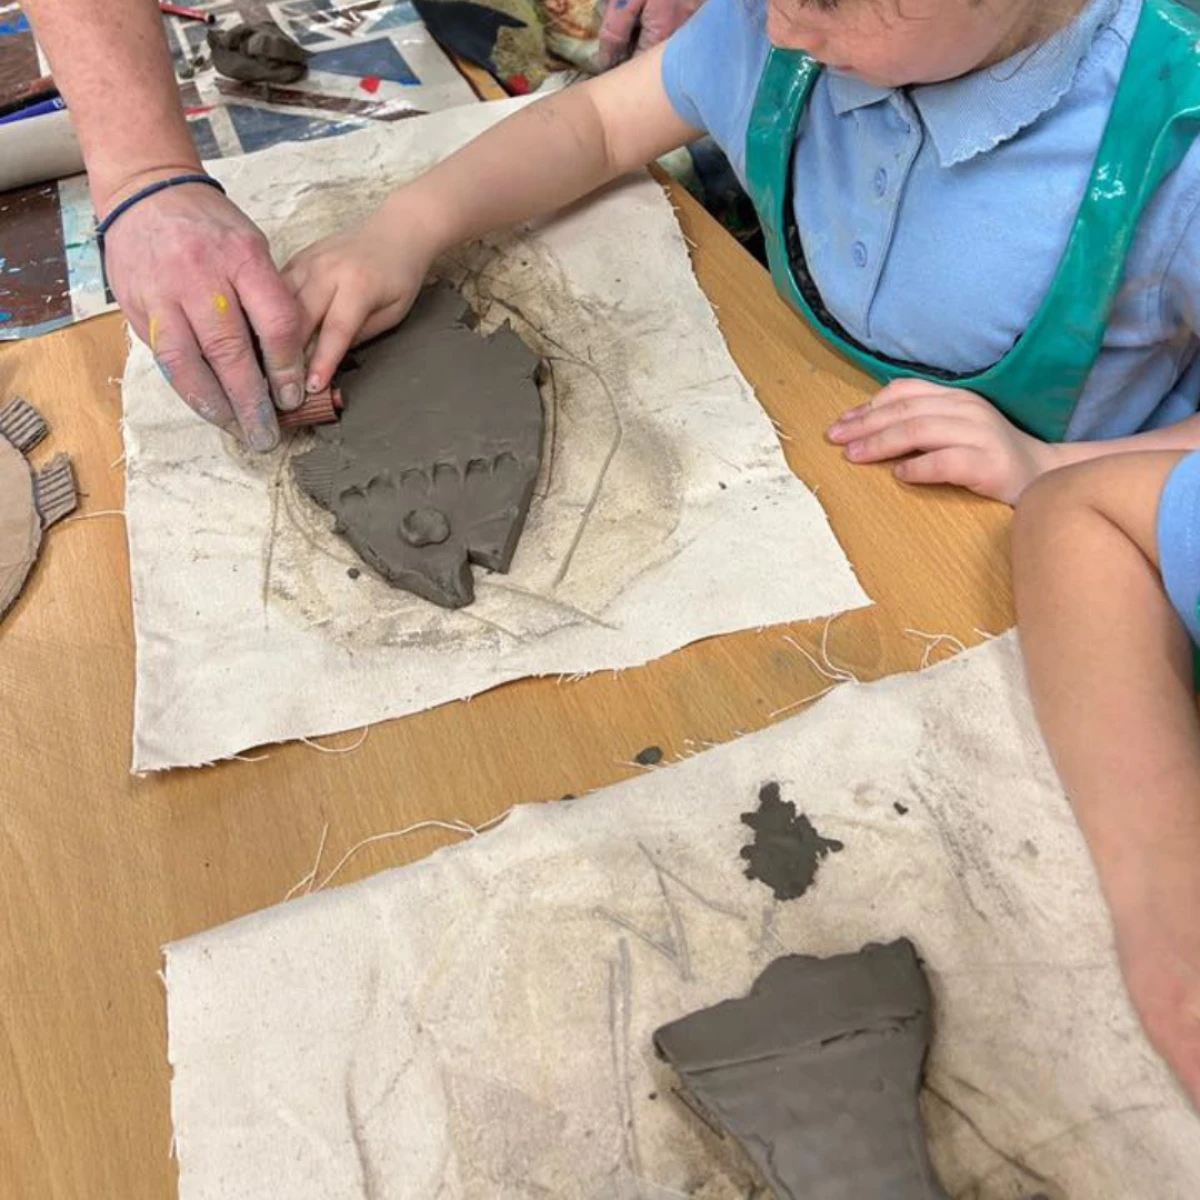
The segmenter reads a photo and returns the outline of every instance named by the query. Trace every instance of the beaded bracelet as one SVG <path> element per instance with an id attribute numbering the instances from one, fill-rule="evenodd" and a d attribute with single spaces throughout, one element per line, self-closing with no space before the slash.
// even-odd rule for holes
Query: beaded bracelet
<path id="1" fill-rule="evenodd" d="M 224 196 L 225 190 L 219 181 L 206 174 L 192 173 L 173 177 L 153 183 L 139 190 L 118 204 L 96 227 L 96 238 L 102 257 L 104 252 L 104 239 L 114 222 L 130 209 L 145 199 L 169 188 L 189 184 L 202 184 L 215 188 Z"/>

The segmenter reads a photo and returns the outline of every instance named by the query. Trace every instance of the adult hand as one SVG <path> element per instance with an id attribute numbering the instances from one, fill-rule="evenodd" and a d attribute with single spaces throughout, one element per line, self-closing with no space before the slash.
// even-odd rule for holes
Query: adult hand
<path id="1" fill-rule="evenodd" d="M 952 484 L 1012 505 L 1038 476 L 1058 465 L 1058 449 L 1016 429 L 991 403 L 971 392 L 913 379 L 902 379 L 887 385 L 867 405 L 848 411 L 827 431 L 831 442 L 845 446 L 846 456 L 855 463 L 871 463 L 900 459 L 893 472 L 900 481 L 915 484 Z"/>
<path id="2" fill-rule="evenodd" d="M 310 358 L 308 385 L 310 392 L 326 388 L 348 349 L 399 323 L 408 313 L 438 252 L 431 238 L 423 236 L 418 219 L 405 219 L 403 193 L 397 193 L 381 210 L 355 226 L 308 246 L 284 267 L 283 278 L 295 294 L 303 313 L 302 333 L 306 342 L 316 332 L 316 343 Z"/>
<path id="3" fill-rule="evenodd" d="M 665 40 L 688 20 L 704 0 L 608 0 L 599 35 L 601 64 L 604 69 L 610 68 L 623 59 Z M 635 30 L 638 36 L 634 42 Z"/>
<path id="4" fill-rule="evenodd" d="M 138 203 L 115 222 L 105 238 L 105 262 L 110 286 L 135 332 L 150 347 L 166 379 L 191 408 L 204 419 L 242 437 L 254 450 L 269 451 L 280 439 L 274 408 L 293 410 L 304 401 L 304 344 L 300 309 L 272 262 L 265 237 L 234 204 L 212 187 L 200 184 L 171 187 Z"/>

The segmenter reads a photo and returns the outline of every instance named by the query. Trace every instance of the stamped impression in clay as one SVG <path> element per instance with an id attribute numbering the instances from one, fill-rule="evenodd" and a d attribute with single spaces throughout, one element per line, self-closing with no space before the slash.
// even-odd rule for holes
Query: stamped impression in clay
<path id="1" fill-rule="evenodd" d="M 472 328 L 470 307 L 449 284 L 435 284 L 423 290 L 406 320 L 396 329 L 360 347 L 348 357 L 337 377 L 346 404 L 340 422 L 316 429 L 314 448 L 291 463 L 298 487 L 335 516 L 335 530 L 388 582 L 449 609 L 465 606 L 475 598 L 471 564 L 506 573 L 523 528 L 540 467 L 544 412 L 537 384 L 540 360 L 507 324 L 486 338 Z"/>

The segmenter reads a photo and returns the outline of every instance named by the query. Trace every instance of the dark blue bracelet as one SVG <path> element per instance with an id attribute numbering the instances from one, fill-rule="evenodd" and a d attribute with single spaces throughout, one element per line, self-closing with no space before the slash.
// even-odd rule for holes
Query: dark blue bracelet
<path id="1" fill-rule="evenodd" d="M 151 184 L 141 189 L 118 204 L 96 227 L 96 239 L 102 256 L 104 251 L 104 242 L 105 236 L 117 219 L 141 201 L 166 189 L 187 184 L 202 184 L 215 188 L 224 196 L 225 190 L 219 181 L 206 174 L 192 173 L 173 177 Z"/>

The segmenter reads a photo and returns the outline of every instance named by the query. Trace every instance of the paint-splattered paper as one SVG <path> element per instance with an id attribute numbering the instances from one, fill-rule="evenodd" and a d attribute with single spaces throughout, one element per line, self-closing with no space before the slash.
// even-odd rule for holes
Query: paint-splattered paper
<path id="1" fill-rule="evenodd" d="M 191 132 L 202 158 L 216 161 L 278 144 L 334 137 L 376 122 L 391 122 L 476 101 L 471 88 L 428 34 L 408 0 L 196 0 L 188 5 L 212 13 L 221 29 L 246 21 L 272 20 L 313 55 L 305 79 L 287 86 L 240 83 L 218 75 L 209 64 L 205 24 L 169 16 L 163 22 Z M 33 336 L 111 310 L 113 301 L 105 286 L 94 236 L 94 215 L 83 176 L 0 194 L 0 340 Z M 19 86 L 48 72 L 48 67 L 18 6 L 0 4 L 0 101 Z"/>
<path id="2" fill-rule="evenodd" d="M 759 1195 L 740 1155 L 679 1100 L 674 1076 L 653 1054 L 652 1032 L 662 1024 L 744 992 L 772 959 L 790 953 L 830 955 L 907 935 L 921 952 L 934 991 L 935 1029 L 923 1102 L 935 1164 L 949 1195 L 966 1200 L 1194 1200 L 1200 1193 L 1200 1121 L 1142 1034 L 1121 985 L 1108 917 L 1079 831 L 1041 743 L 1012 635 L 924 673 L 839 689 L 812 710 L 769 729 L 577 801 L 519 807 L 502 827 L 406 868 L 286 904 L 166 948 L 169 1051 L 181 1200 L 446 1200 L 501 1197 L 737 1200 Z M 799 895 L 785 901 L 744 872 L 747 823 L 770 785 L 823 836 L 841 843 Z M 879 1190 L 815 1183 L 808 1196 L 883 1199 Z M 335 809 L 319 883 L 342 852 Z"/>

